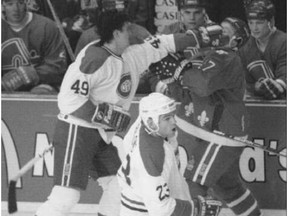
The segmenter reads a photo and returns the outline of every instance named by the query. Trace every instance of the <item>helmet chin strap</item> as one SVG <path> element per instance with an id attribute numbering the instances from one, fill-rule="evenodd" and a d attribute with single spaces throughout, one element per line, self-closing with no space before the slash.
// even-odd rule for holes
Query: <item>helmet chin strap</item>
<path id="1" fill-rule="evenodd" d="M 153 122 L 155 126 L 155 129 L 151 129 L 153 128 L 147 126 L 147 124 L 146 126 L 142 120 L 142 124 L 143 123 L 145 127 L 145 131 L 150 135 L 163 137 L 165 139 L 167 137 L 164 137 L 159 133 L 159 126 L 154 123 L 156 122 Z"/>

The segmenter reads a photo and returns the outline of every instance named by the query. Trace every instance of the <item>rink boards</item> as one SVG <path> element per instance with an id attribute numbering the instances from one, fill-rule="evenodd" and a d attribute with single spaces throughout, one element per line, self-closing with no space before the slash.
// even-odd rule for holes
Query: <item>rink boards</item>
<path id="1" fill-rule="evenodd" d="M 24 164 L 46 147 L 51 144 L 56 116 L 58 112 L 56 96 L 11 95 L 2 95 L 2 122 L 1 126 L 2 150 L 1 154 L 2 162 L 1 173 L 2 191 L 1 196 L 2 202 L 7 201 L 8 181 Z M 247 147 L 241 156 L 240 163 L 240 175 L 254 194 L 259 202 L 261 208 L 265 209 L 286 210 L 286 158 L 276 156 L 258 149 L 254 149 Z M 279 152 L 286 154 L 286 101 L 281 101 L 265 102 L 260 100 L 250 99 L 246 103 L 250 116 L 251 124 L 249 139 L 266 146 L 269 146 Z M 17 182 L 17 201 L 25 203 L 34 203 L 43 202 L 49 194 L 53 181 L 53 154 L 48 153 L 43 160 L 40 160 L 32 170 L 31 170 Z M 91 180 L 86 192 L 82 194 L 80 204 L 97 204 L 102 192 L 97 183 Z M 138 103 L 139 97 L 136 97 L 131 107 L 132 123 L 138 114 Z M 113 144 L 117 146 L 122 157 L 121 141 L 124 134 L 121 134 L 113 139 Z M 186 157 L 185 152 L 189 146 L 182 146 L 181 155 L 182 159 Z M 185 143 L 181 138 L 180 133 L 179 143 Z"/>

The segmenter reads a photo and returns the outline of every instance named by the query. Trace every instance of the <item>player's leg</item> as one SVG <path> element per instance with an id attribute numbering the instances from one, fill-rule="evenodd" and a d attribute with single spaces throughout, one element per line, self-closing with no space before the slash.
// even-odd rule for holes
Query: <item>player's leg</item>
<path id="1" fill-rule="evenodd" d="M 44 202 L 37 211 L 35 215 L 36 216 L 52 216 L 50 215 L 57 216 L 64 216 L 68 215 L 72 208 L 79 202 L 80 198 L 80 191 L 76 189 L 55 185 L 52 190 L 46 202 Z"/>
<path id="2" fill-rule="evenodd" d="M 97 149 L 96 141 L 101 139 L 98 130 L 95 129 L 85 128 L 72 124 L 67 123 L 62 121 L 58 121 L 56 128 L 53 142 L 54 146 L 54 187 L 46 202 L 37 210 L 36 215 L 39 216 L 66 216 L 79 201 L 80 197 L 80 190 L 85 190 L 87 186 L 89 169 L 93 157 Z"/>
<path id="3" fill-rule="evenodd" d="M 120 206 L 121 200 L 120 202 L 121 197 L 120 196 L 121 192 L 120 191 L 120 187 L 117 179 L 116 174 L 121 165 L 121 161 L 118 155 L 117 148 L 111 144 L 106 144 L 103 140 L 99 142 L 99 148 L 96 156 L 93 161 L 93 165 L 97 171 L 98 177 L 99 175 L 98 181 L 99 185 L 103 188 L 103 193 L 99 203 L 99 213 L 106 216 L 118 216 L 120 211 Z"/>
<path id="4" fill-rule="evenodd" d="M 233 211 L 235 215 L 248 216 L 260 216 L 261 212 L 257 202 L 250 190 L 243 183 L 240 178 L 239 173 L 238 161 L 236 161 L 230 168 L 217 182 L 215 187 L 213 187 L 216 194 L 224 200 L 229 208 Z"/>
<path id="5" fill-rule="evenodd" d="M 193 147 L 190 151 L 189 160 L 185 169 L 184 176 L 186 180 L 189 187 L 190 194 L 192 198 L 197 198 L 198 194 L 204 197 L 208 195 L 208 189 L 219 177 L 219 172 L 212 167 L 212 163 L 218 163 L 218 160 L 216 160 L 219 146 L 217 144 L 205 142 L 205 141 L 195 139 L 191 144 Z"/>

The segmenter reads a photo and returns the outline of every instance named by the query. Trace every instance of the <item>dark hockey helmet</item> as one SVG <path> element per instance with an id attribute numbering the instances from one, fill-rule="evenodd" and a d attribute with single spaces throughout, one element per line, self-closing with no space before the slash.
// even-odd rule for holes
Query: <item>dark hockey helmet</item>
<path id="1" fill-rule="evenodd" d="M 271 20 L 271 19 L 275 14 L 275 8 L 273 4 L 270 0 L 255 0 L 246 6 L 246 18 L 249 19 L 260 19 Z"/>
<path id="2" fill-rule="evenodd" d="M 127 8 L 128 2 L 128 0 L 98 0 L 98 3 L 97 1 L 100 10 L 103 11 L 113 11 L 111 10 L 123 11 Z"/>
<path id="3" fill-rule="evenodd" d="M 205 8 L 207 5 L 206 0 L 177 0 L 176 2 L 179 10 L 183 8 L 197 7 L 201 7 Z"/>
<path id="4" fill-rule="evenodd" d="M 239 48 L 245 44 L 248 40 L 250 36 L 250 32 L 248 26 L 243 20 L 233 17 L 227 17 L 221 22 L 226 22 L 230 24 L 233 28 L 234 32 L 233 39 L 237 41 L 237 47 Z"/>

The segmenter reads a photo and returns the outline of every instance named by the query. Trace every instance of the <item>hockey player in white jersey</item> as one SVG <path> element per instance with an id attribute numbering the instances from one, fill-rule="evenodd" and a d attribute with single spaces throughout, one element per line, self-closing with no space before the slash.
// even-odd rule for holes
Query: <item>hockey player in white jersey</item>
<path id="1" fill-rule="evenodd" d="M 109 143 L 116 132 L 123 132 L 129 126 L 130 116 L 128 111 L 138 85 L 141 72 L 145 71 L 151 63 L 158 61 L 171 52 L 182 50 L 186 47 L 196 45 L 196 40 L 193 35 L 167 35 L 151 37 L 143 41 L 150 34 L 139 26 L 130 23 L 128 15 L 122 12 L 110 9 L 102 12 L 98 20 L 98 32 L 101 39 L 87 45 L 78 55 L 74 63 L 70 65 L 63 80 L 58 98 L 58 106 L 60 110 L 53 140 L 55 148 L 54 167 L 54 186 L 48 199 L 37 211 L 36 216 L 66 216 L 80 200 L 80 191 L 86 191 L 91 168 L 97 174 L 93 176 L 103 188 L 103 193 L 99 205 L 99 215 L 113 216 L 118 215 L 117 200 L 120 207 L 120 193 L 117 179 L 115 175 L 121 164 L 116 148 Z M 122 1 L 105 0 L 109 7 L 118 6 Z M 140 38 L 143 43 L 130 46 L 132 42 L 139 41 L 139 31 L 143 33 Z"/>
<path id="2" fill-rule="evenodd" d="M 188 186 L 180 172 L 174 152 L 174 148 L 167 140 L 176 136 L 176 122 L 174 118 L 176 107 L 176 102 L 168 97 L 160 93 L 152 93 L 141 99 L 139 106 L 139 116 L 127 134 L 124 139 L 124 145 L 129 151 L 122 165 L 118 171 L 118 177 L 121 189 L 121 207 L 120 216 L 209 216 L 214 216 L 219 214 L 221 202 L 210 198 L 205 198 L 198 195 L 197 199 L 192 200 L 190 196 Z"/>

